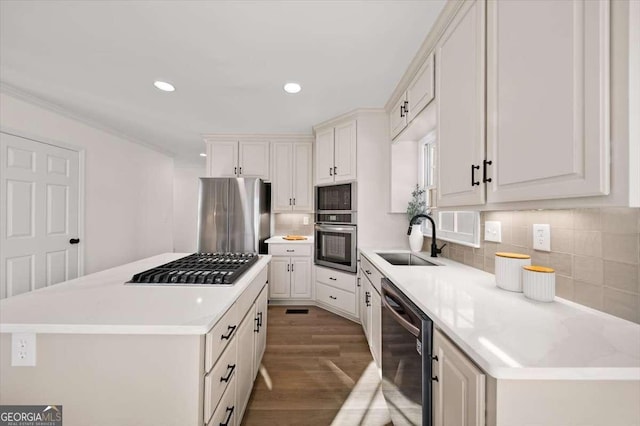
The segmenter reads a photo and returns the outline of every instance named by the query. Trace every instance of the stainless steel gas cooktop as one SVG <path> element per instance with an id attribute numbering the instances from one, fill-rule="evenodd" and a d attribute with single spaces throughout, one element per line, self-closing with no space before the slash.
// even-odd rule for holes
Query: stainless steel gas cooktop
<path id="1" fill-rule="evenodd" d="M 154 285 L 232 285 L 260 258 L 254 253 L 196 253 L 134 275 L 127 284 Z"/>

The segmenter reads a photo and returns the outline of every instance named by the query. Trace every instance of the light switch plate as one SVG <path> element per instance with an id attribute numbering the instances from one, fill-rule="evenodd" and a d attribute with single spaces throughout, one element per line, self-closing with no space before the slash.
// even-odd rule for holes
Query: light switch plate
<path id="1" fill-rule="evenodd" d="M 309 218 L 306 214 L 304 217 L 303 215 L 303 225 L 308 225 L 309 223 Z"/>
<path id="2" fill-rule="evenodd" d="M 11 337 L 12 341 L 11 350 L 11 366 L 36 366 L 36 333 L 13 333 Z"/>
<path id="3" fill-rule="evenodd" d="M 487 241 L 497 242 L 500 243 L 501 241 L 501 222 L 497 221 L 485 221 L 485 227 L 484 240 Z"/>
<path id="4" fill-rule="evenodd" d="M 533 246 L 534 250 L 550 252 L 550 224 L 533 224 Z"/>

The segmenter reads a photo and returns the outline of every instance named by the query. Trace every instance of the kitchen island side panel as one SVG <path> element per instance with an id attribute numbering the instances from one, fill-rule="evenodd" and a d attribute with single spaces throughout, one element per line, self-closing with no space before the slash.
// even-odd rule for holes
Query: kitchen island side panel
<path id="1" fill-rule="evenodd" d="M 0 405 L 63 405 L 63 422 L 66 426 L 85 425 L 101 426 L 122 425 L 159 425 L 194 426 L 203 424 L 204 335 L 111 335 L 89 334 L 37 334 L 36 339 L 36 367 L 11 367 L 11 333 L 1 333 L 0 340 Z"/>

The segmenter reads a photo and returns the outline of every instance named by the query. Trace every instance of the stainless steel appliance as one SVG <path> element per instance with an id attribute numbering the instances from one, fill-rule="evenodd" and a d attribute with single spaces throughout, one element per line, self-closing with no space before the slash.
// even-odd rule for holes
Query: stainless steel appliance
<path id="1" fill-rule="evenodd" d="M 204 253 L 227 252 L 254 253 L 267 254 L 266 240 L 270 235 L 270 185 L 257 178 L 200 178 L 198 230 L 198 252 Z"/>
<path id="2" fill-rule="evenodd" d="M 258 254 L 250 253 L 195 253 L 134 275 L 128 284 L 178 285 L 231 285 L 247 271 L 259 258 Z"/>
<path id="3" fill-rule="evenodd" d="M 433 322 L 387 279 L 383 278 L 381 287 L 382 310 L 382 392 L 387 403 L 394 426 L 417 425 L 432 426 L 432 348 Z"/>
<path id="4" fill-rule="evenodd" d="M 316 187 L 316 223 L 329 223 L 356 224 L 357 199 L 356 194 L 356 182 L 347 183 Z"/>
<path id="5" fill-rule="evenodd" d="M 355 273 L 357 269 L 356 249 L 357 245 L 357 227 L 354 225 L 341 225 L 320 223 L 315 225 L 315 247 L 314 258 L 315 264 L 341 270 Z"/>

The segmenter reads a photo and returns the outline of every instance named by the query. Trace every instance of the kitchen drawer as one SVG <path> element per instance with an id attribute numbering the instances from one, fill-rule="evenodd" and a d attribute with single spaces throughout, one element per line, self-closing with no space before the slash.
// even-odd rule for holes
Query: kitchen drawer
<path id="1" fill-rule="evenodd" d="M 237 329 L 239 321 L 238 305 L 234 304 L 229 309 L 210 331 L 205 335 L 205 372 L 209 372 L 220 355 L 231 341 Z"/>
<path id="2" fill-rule="evenodd" d="M 356 314 L 356 299 L 355 294 L 320 283 L 316 283 L 316 297 L 318 301 L 337 308 L 341 310 L 349 313 L 355 316 Z"/>
<path id="3" fill-rule="evenodd" d="M 268 277 L 268 269 L 265 265 L 263 269 L 248 287 L 244 291 L 235 303 L 237 307 L 238 323 L 240 323 L 266 284 Z"/>
<path id="4" fill-rule="evenodd" d="M 337 271 L 332 269 L 317 267 L 316 270 L 316 281 L 353 293 L 355 293 L 356 285 L 356 275 Z"/>
<path id="5" fill-rule="evenodd" d="M 212 417 L 206 425 L 209 426 L 217 426 L 221 425 L 228 426 L 234 426 L 237 424 L 236 419 L 238 413 L 235 404 L 236 385 L 235 374 L 226 389 L 219 404 L 215 410 Z"/>
<path id="6" fill-rule="evenodd" d="M 375 288 L 380 295 L 381 291 L 381 281 L 384 277 L 372 264 L 366 257 L 361 255 L 361 262 L 360 268 L 361 266 L 362 275 L 367 277 L 371 283 L 374 288 Z"/>
<path id="7" fill-rule="evenodd" d="M 209 419 L 214 411 L 231 381 L 235 381 L 235 376 L 237 361 L 237 340 L 235 337 L 225 350 L 210 372 L 205 376 L 204 393 L 204 400 L 205 420 Z"/>
<path id="8" fill-rule="evenodd" d="M 299 243 L 295 244 L 269 244 L 269 253 L 274 256 L 311 256 L 313 244 L 304 244 Z"/>

